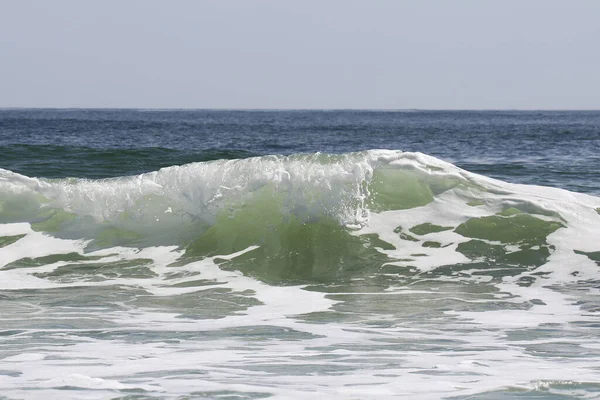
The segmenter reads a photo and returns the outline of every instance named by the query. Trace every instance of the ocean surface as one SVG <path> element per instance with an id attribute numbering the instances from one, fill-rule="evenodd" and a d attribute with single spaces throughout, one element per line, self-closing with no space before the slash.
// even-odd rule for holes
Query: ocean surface
<path id="1" fill-rule="evenodd" d="M 600 112 L 424 111 L 311 111 L 0 110 L 0 399 L 397 399 L 600 399 Z"/>

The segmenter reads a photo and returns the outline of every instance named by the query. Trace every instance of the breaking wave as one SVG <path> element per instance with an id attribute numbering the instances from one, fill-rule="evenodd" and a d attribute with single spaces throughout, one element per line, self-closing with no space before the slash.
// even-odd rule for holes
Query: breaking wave
<path id="1" fill-rule="evenodd" d="M 529 277 L 521 277 L 524 284 L 543 275 L 540 271 L 562 269 L 565 276 L 596 277 L 599 246 L 600 198 L 546 187 L 510 184 L 467 172 L 451 164 L 424 154 L 395 151 L 373 150 L 346 154 L 306 154 L 201 162 L 169 167 L 141 175 L 95 180 L 73 178 L 61 179 L 34 178 L 0 169 L 0 224 L 27 223 L 33 232 L 64 239 L 85 240 L 87 252 L 115 246 L 141 247 L 174 245 L 184 250 L 184 258 L 203 258 L 242 252 L 238 257 L 223 259 L 221 267 L 239 270 L 267 281 L 290 282 L 338 281 L 376 273 L 399 281 L 424 278 L 423 274 L 449 276 L 484 271 L 493 277 L 513 276 L 529 271 Z M 0 236 L 0 250 L 23 238 L 25 234 Z M 19 268 L 17 260 L 0 265 L 5 268 Z"/>

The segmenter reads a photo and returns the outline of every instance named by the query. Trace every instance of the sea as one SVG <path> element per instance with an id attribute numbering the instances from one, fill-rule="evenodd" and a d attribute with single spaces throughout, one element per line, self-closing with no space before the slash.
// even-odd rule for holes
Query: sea
<path id="1" fill-rule="evenodd" d="M 600 111 L 151 110 L 137 109 L 1 109 L 0 114 L 0 400 L 17 399 L 451 399 L 455 400 L 600 399 Z"/>

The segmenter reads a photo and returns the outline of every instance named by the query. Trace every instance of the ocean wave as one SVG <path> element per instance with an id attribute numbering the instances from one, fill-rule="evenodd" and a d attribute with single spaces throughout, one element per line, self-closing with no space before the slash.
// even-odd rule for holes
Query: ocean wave
<path id="1" fill-rule="evenodd" d="M 484 270 L 494 277 L 513 275 L 550 265 L 566 253 L 592 262 L 600 240 L 596 227 L 600 219 L 600 198 L 546 187 L 510 184 L 467 172 L 449 163 L 421 153 L 381 150 L 342 154 L 301 154 L 289 156 L 268 156 L 229 160 L 224 159 L 169 167 L 139 175 L 97 180 L 70 178 L 50 179 L 29 177 L 0 169 L 0 224 L 28 223 L 32 230 L 63 239 L 86 240 L 86 252 L 116 246 L 142 247 L 175 245 L 184 250 L 184 257 L 196 259 L 252 250 L 222 262 L 222 268 L 240 270 L 268 281 L 289 282 L 349 279 L 374 273 L 400 281 L 440 275 L 459 275 L 465 271 Z M 0 237 L 0 247 L 8 247 L 22 238 L 18 234 Z M 580 267 L 562 267 L 572 273 L 583 274 Z M 2 267 L 19 267 L 13 262 Z"/>

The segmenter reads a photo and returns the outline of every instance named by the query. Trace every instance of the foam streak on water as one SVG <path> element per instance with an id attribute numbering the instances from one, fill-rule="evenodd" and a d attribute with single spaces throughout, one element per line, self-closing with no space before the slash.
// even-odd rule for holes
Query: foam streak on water
<path id="1" fill-rule="evenodd" d="M 390 398 L 457 399 L 599 398 L 600 250 L 600 198 L 546 187 L 510 184 L 476 175 L 424 154 L 393 151 L 369 151 L 340 155 L 315 154 L 195 163 L 136 176 L 103 180 L 37 179 L 2 170 L 0 177 L 0 397 L 25 399 L 138 398 Z"/>

